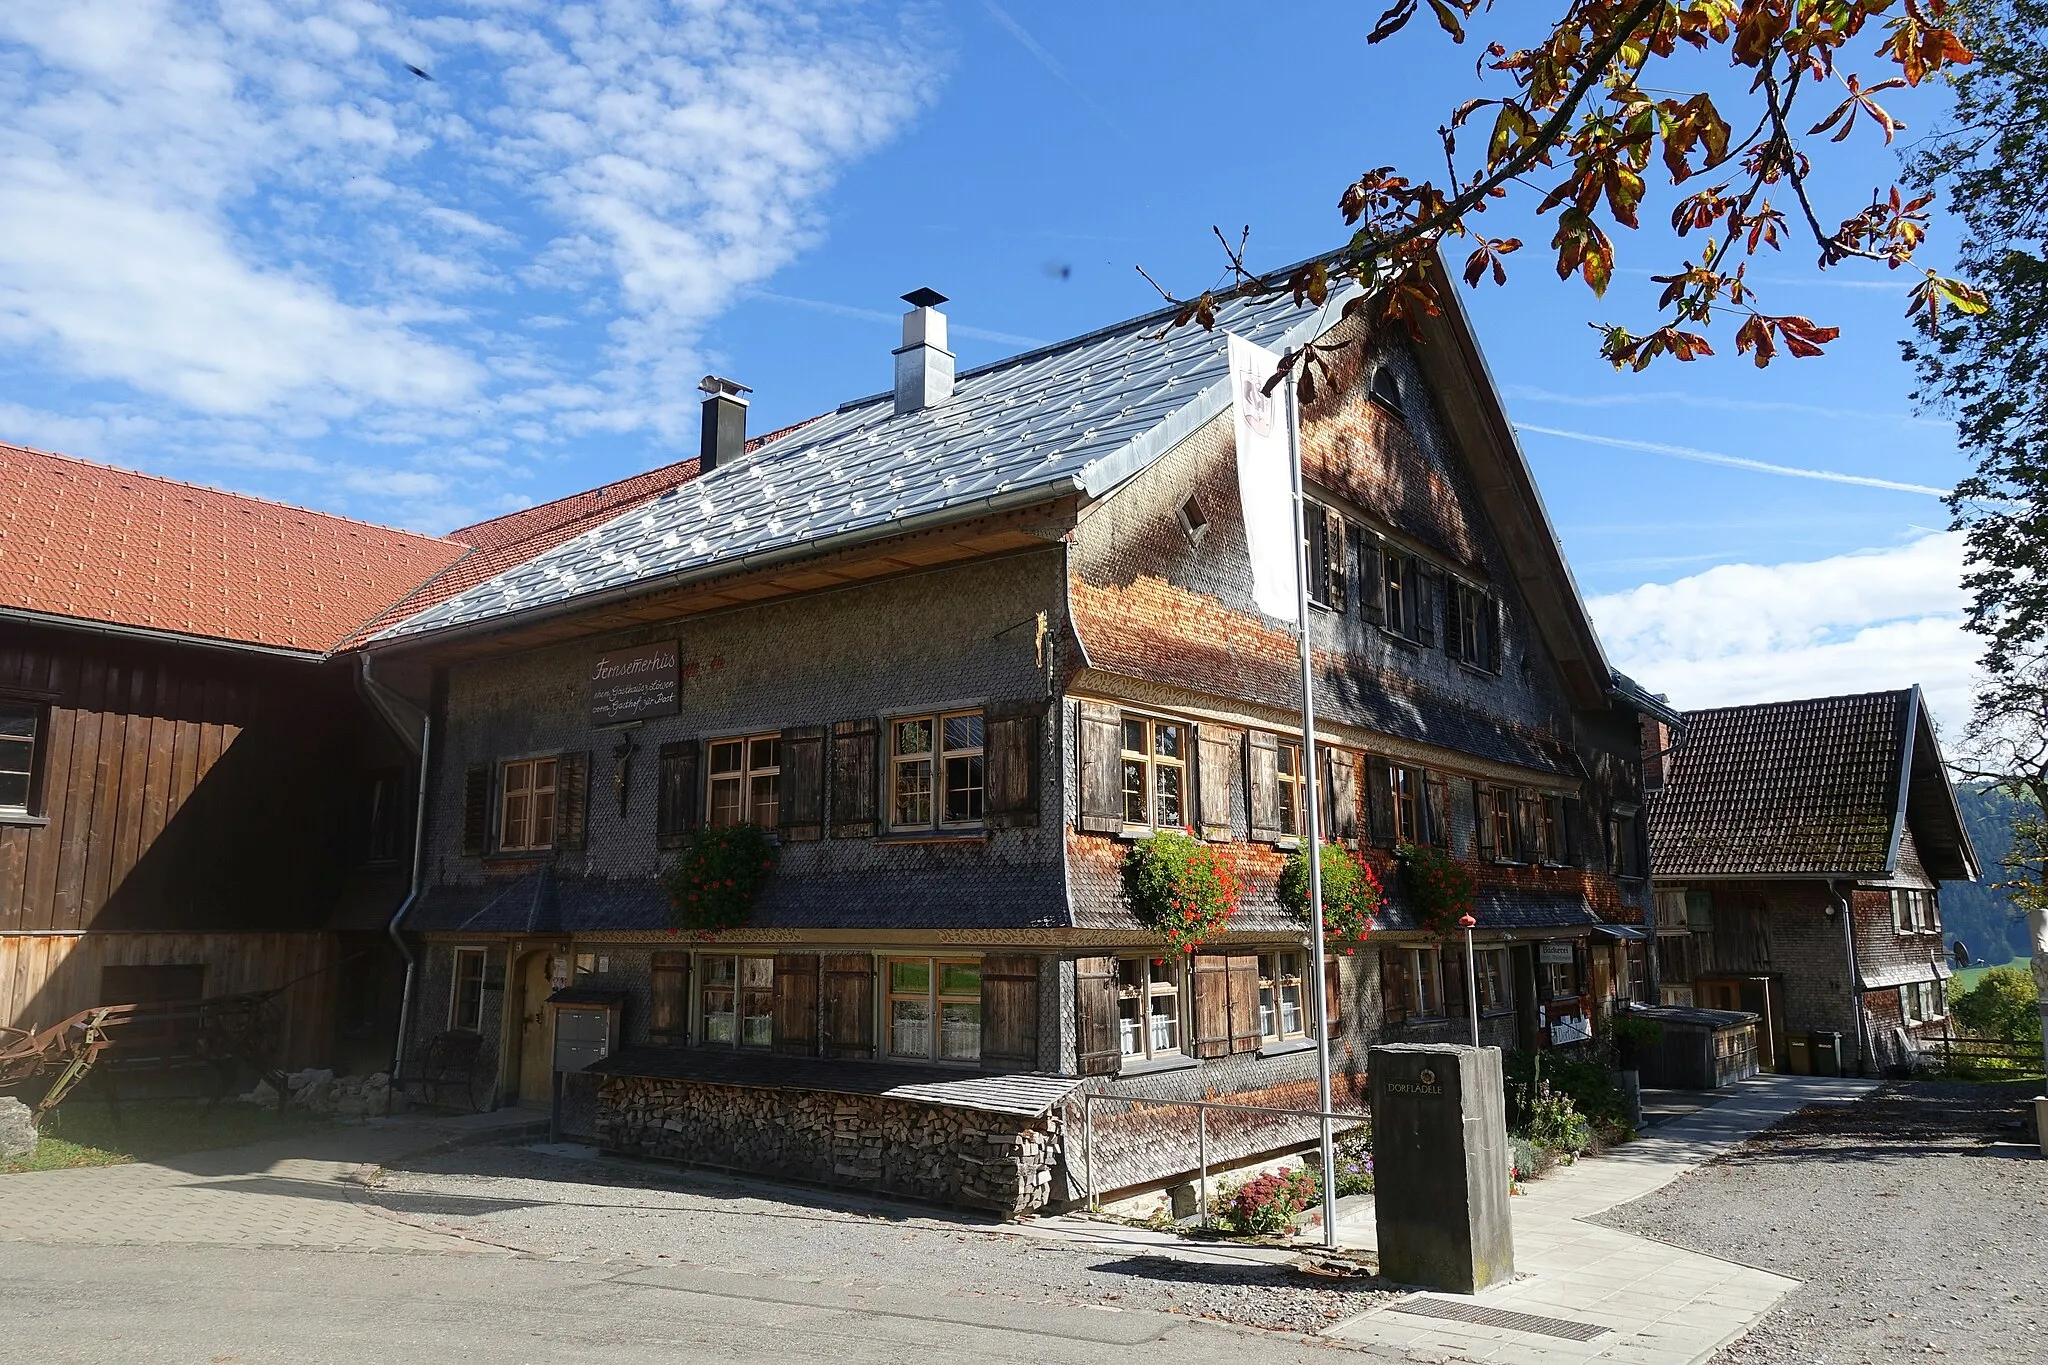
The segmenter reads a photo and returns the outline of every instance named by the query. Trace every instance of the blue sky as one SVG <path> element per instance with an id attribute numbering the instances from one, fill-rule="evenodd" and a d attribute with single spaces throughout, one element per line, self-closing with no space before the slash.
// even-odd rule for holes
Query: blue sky
<path id="1" fill-rule="evenodd" d="M 0 111 L 0 155 L 19 213 L 0 239 L 0 438 L 436 532 L 695 452 L 697 377 L 710 369 L 753 386 L 757 431 L 886 387 L 901 293 L 924 284 L 945 291 L 963 366 L 1092 328 L 1157 304 L 1136 266 L 1187 292 L 1215 279 L 1221 258 L 1209 227 L 1251 228 L 1254 259 L 1278 265 L 1338 241 L 1340 186 L 1369 165 L 1437 166 L 1436 128 L 1475 86 L 1473 46 L 1454 47 L 1426 22 L 1377 49 L 1363 43 L 1369 7 L 1301 1 L 1256 21 L 1242 4 L 951 0 L 950 4 L 606 3 L 134 3 L 24 7 L 0 15 L 0 72 L 23 97 Z M 1914 416 L 1900 359 L 1904 281 L 1850 268 L 1816 281 L 1807 247 L 1758 264 L 1768 303 L 1845 329 L 1828 358 L 1757 369 L 1733 357 L 1618 376 L 1597 357 L 1589 319 L 1642 324 L 1678 247 L 1660 230 L 1624 242 L 1623 276 L 1604 301 L 1553 279 L 1536 250 L 1550 233 L 1511 209 L 1495 227 L 1530 240 L 1508 288 L 1469 295 L 1485 349 L 1615 660 L 1687 706 L 1925 682 L 1951 724 L 1961 722 L 1972 652 L 1957 628 L 1959 552 L 1936 497 L 1964 469 L 1947 424 Z M 1837 218 L 1895 175 L 1894 152 L 1861 132 L 1823 165 Z M 1938 109 L 1917 94 L 1895 104 L 1918 131 Z"/>

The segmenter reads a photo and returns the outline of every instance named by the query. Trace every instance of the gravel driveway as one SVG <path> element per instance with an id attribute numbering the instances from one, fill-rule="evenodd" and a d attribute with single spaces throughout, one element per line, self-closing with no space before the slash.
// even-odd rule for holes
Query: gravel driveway
<path id="1" fill-rule="evenodd" d="M 1016 1300 L 1165 1311 L 1299 1333 L 1312 1332 L 1390 1297 L 1367 1282 L 1309 1281 L 1284 1266 L 1196 1264 L 1148 1254 L 1129 1255 L 1024 1236 L 991 1219 L 863 1200 L 856 1194 L 810 1190 L 649 1164 L 583 1161 L 524 1148 L 471 1148 L 384 1171 L 369 1190 L 376 1203 L 405 1221 L 546 1255 L 605 1261 L 669 1262 L 797 1279 L 830 1279 Z"/>
<path id="2" fill-rule="evenodd" d="M 1716 1365 L 1844 1365 L 1945 1355 L 1962 1361 L 2048 1361 L 2048 1161 L 2004 1124 L 2016 1117 L 2022 1093 L 2038 1093 L 2038 1084 L 1998 1087 L 1917 1082 L 1886 1086 L 1858 1104 L 1809 1109 L 1654 1194 L 1615 1209 L 1595 1221 L 1698 1251 L 1784 1273 L 1806 1281 L 1752 1331 L 1717 1356 Z"/>

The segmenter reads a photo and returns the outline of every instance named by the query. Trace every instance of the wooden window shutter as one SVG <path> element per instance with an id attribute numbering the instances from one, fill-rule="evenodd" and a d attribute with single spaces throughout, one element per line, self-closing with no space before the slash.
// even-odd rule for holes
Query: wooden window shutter
<path id="1" fill-rule="evenodd" d="M 1276 843 L 1283 837 L 1279 816 L 1278 737 L 1272 733 L 1254 730 L 1247 734 L 1246 778 L 1248 797 L 1250 837 L 1255 842 Z"/>
<path id="2" fill-rule="evenodd" d="M 1406 950 L 1389 946 L 1380 952 L 1382 1011 L 1383 1022 L 1388 1025 L 1399 1025 L 1408 1018 L 1409 989 Z"/>
<path id="3" fill-rule="evenodd" d="M 587 844 L 587 830 L 589 752 L 584 751 L 561 754 L 557 759 L 556 830 L 555 848 L 565 850 L 582 850 Z"/>
<path id="4" fill-rule="evenodd" d="M 1392 845 L 1395 841 L 1395 822 L 1388 760 L 1375 755 L 1367 755 L 1364 760 L 1367 776 L 1367 809 L 1371 841 L 1377 844 Z"/>
<path id="5" fill-rule="evenodd" d="M 1538 822 L 1540 807 L 1540 797 L 1528 791 L 1517 789 L 1514 794 L 1514 811 L 1518 850 L 1521 856 L 1531 862 L 1536 861 L 1540 848 Z"/>
<path id="6" fill-rule="evenodd" d="M 824 780 L 823 759 L 825 726 L 803 726 L 784 729 L 780 737 L 779 813 L 781 838 L 786 842 L 816 841 L 822 837 Z"/>
<path id="7" fill-rule="evenodd" d="M 666 951 L 653 953 L 651 962 L 649 1030 L 650 1038 L 659 1042 L 681 1043 L 687 1040 L 690 964 L 689 953 Z"/>
<path id="8" fill-rule="evenodd" d="M 480 856 L 488 851 L 490 820 L 490 802 L 492 783 L 492 770 L 488 767 L 473 767 L 466 770 L 464 779 L 461 848 L 463 856 Z"/>
<path id="9" fill-rule="evenodd" d="M 820 960 L 821 1040 L 823 1055 L 834 1058 L 869 1058 L 875 1054 L 876 1023 L 875 962 L 869 954 L 827 954 Z"/>
<path id="10" fill-rule="evenodd" d="M 1566 796 L 1562 802 L 1566 861 L 1577 867 L 1589 867 L 1591 850 L 1597 846 L 1598 840 L 1586 827 L 1585 803 L 1576 797 Z"/>
<path id="11" fill-rule="evenodd" d="M 1121 766 L 1121 712 L 1117 706 L 1083 700 L 1079 703 L 1078 760 L 1080 770 L 1078 828 L 1084 832 L 1115 833 L 1123 829 Z"/>
<path id="12" fill-rule="evenodd" d="M 1231 955 L 1227 959 L 1229 1006 L 1230 1050 L 1235 1053 L 1256 1050 L 1263 1041 L 1259 1008 L 1259 980 L 1258 959 L 1256 955 Z"/>
<path id="13" fill-rule="evenodd" d="M 1036 827 L 1039 822 L 1041 737 L 1047 704 L 1043 699 L 990 705 L 985 712 L 985 824 L 991 829 Z"/>
<path id="14" fill-rule="evenodd" d="M 1239 732 L 1203 724 L 1197 731 L 1199 817 L 1202 836 L 1212 841 L 1228 841 L 1234 836 L 1235 828 L 1232 794 L 1232 777 L 1239 767 L 1237 750 L 1240 739 Z"/>
<path id="15" fill-rule="evenodd" d="M 1323 752 L 1323 825 L 1319 835 L 1326 841 L 1356 841 L 1359 833 L 1357 776 L 1359 756 L 1354 752 L 1326 747 Z"/>
<path id="16" fill-rule="evenodd" d="M 671 849 L 680 845 L 687 834 L 696 828 L 700 761 L 700 747 L 697 740 L 664 743 L 660 748 L 656 820 L 657 846 Z"/>
<path id="17" fill-rule="evenodd" d="M 1330 551 L 1328 540 L 1327 510 L 1309 501 L 1303 504 L 1304 561 L 1309 600 L 1314 603 L 1328 606 Z"/>
<path id="18" fill-rule="evenodd" d="M 1467 990 L 1465 982 L 1465 964 L 1460 945 L 1453 945 L 1438 954 L 1443 997 L 1442 1013 L 1448 1017 L 1467 1018 Z"/>
<path id="19" fill-rule="evenodd" d="M 1480 616 L 1481 649 L 1482 659 L 1475 661 L 1490 672 L 1500 673 L 1502 664 L 1500 633 L 1501 607 L 1499 600 L 1491 595 L 1481 595 L 1478 604 Z"/>
<path id="20" fill-rule="evenodd" d="M 820 991 L 819 956 L 812 954 L 778 954 L 774 961 L 773 1002 L 773 1051 L 779 1055 L 814 1056 L 818 1053 Z"/>
<path id="21" fill-rule="evenodd" d="M 1348 610 L 1349 583 L 1348 560 L 1348 540 L 1345 523 L 1340 514 L 1326 509 L 1324 513 L 1323 564 L 1326 604 L 1339 614 Z"/>
<path id="22" fill-rule="evenodd" d="M 833 727 L 831 833 L 833 838 L 863 838 L 875 836 L 878 826 L 879 759 L 880 725 L 875 718 L 859 718 L 837 722 Z"/>
<path id="23" fill-rule="evenodd" d="M 1038 1063 L 1039 958 L 1025 955 L 991 955 L 981 959 L 982 1028 L 980 1057 L 984 1067 L 1036 1070 Z"/>
<path id="24" fill-rule="evenodd" d="M 1080 1075 L 1114 1075 L 1120 1067 L 1121 1049 L 1118 1032 L 1115 960 L 1109 956 L 1076 959 L 1076 1036 L 1077 1068 Z"/>
<path id="25" fill-rule="evenodd" d="M 1362 527 L 1354 528 L 1358 570 L 1356 583 L 1361 615 L 1366 621 L 1385 623 L 1385 611 L 1382 562 L 1383 549 L 1379 537 Z"/>
<path id="26" fill-rule="evenodd" d="M 1420 559 L 1411 560 L 1415 594 L 1415 619 L 1413 633 L 1416 640 L 1425 647 L 1436 645 L 1442 616 L 1443 578 L 1435 569 Z"/>
<path id="27" fill-rule="evenodd" d="M 1473 807 L 1475 848 L 1477 856 L 1481 861 L 1489 861 L 1496 857 L 1491 810 L 1494 789 L 1486 784 L 1473 782 L 1474 799 Z"/>
<path id="28" fill-rule="evenodd" d="M 1324 969 L 1324 981 L 1323 996 L 1324 1020 L 1328 1030 L 1327 1036 L 1333 1038 L 1341 1034 L 1343 1022 L 1343 990 L 1341 964 L 1336 958 L 1326 958 Z"/>
<path id="29" fill-rule="evenodd" d="M 1423 776 L 1426 813 L 1428 842 L 1438 848 L 1451 848 L 1452 825 L 1449 792 L 1449 780 L 1446 774 L 1434 771 L 1425 771 Z"/>
<path id="30" fill-rule="evenodd" d="M 1194 1020 L 1194 1053 L 1203 1059 L 1221 1057 L 1229 1054 L 1231 1042 L 1229 999 L 1228 959 L 1220 955 L 1198 954 L 1191 958 L 1191 977 Z"/>

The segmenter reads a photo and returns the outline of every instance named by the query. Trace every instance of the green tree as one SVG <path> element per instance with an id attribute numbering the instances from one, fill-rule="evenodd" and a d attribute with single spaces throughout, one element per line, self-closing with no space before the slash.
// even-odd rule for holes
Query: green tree
<path id="1" fill-rule="evenodd" d="M 2048 251 L 2048 0 L 1972 0 L 1959 10 L 1959 27 L 1978 60 L 1951 73 L 1955 95 L 1954 124 L 1908 159 L 1907 179 L 1922 193 L 1940 192 L 1964 230 L 1957 253 L 1957 273 L 1989 300 L 1985 312 L 1927 317 L 1928 333 L 1904 347 L 1917 370 L 1923 407 L 1953 416 L 1975 471 L 1957 486 L 1950 502 L 1955 528 L 1966 531 L 1971 564 L 1963 582 L 1972 595 L 1968 624 L 1987 639 L 1986 666 L 1995 674 L 2022 669 L 2048 629 Z"/>
<path id="2" fill-rule="evenodd" d="M 2030 973 L 2003 965 L 1987 971 L 1970 990 L 1956 993 L 1952 1001 L 1952 1010 L 1963 1027 L 1980 1036 L 2009 1043 L 2042 1037 L 2043 1025 L 2040 993 Z"/>
<path id="3" fill-rule="evenodd" d="M 1995 786 L 2017 799 L 2011 846 L 2000 865 L 2005 877 L 1997 884 L 2027 916 L 2037 1014 L 2048 1025 L 2048 816 L 2048 684 L 2048 661 L 2037 656 L 2022 669 L 1997 676 L 1980 691 L 1971 720 L 1952 767 L 1963 777 Z"/>
<path id="4" fill-rule="evenodd" d="M 1502 0 L 1394 0 L 1365 39 L 1368 45 L 1392 40 L 1423 10 L 1458 44 L 1481 19 L 1499 29 L 1477 62 L 1496 84 L 1452 111 L 1441 129 L 1443 175 L 1415 178 L 1389 166 L 1368 170 L 1343 189 L 1337 207 L 1352 234 L 1342 246 L 1297 268 L 1261 274 L 1245 262 L 1245 236 L 1225 246 L 1228 282 L 1178 303 L 1178 323 L 1213 326 L 1218 306 L 1229 297 L 1288 295 L 1318 303 L 1345 280 L 1371 286 L 1354 306 L 1413 328 L 1438 305 L 1421 277 L 1455 238 L 1465 239 L 1464 279 L 1503 283 L 1520 239 L 1489 236 L 1482 215 L 1496 202 L 1522 194 L 1556 224 L 1549 248 L 1560 279 L 1577 275 L 1599 297 L 1615 275 L 1615 230 L 1636 230 L 1650 181 L 1660 175 L 1688 188 L 1670 220 L 1693 254 L 1659 276 L 1658 325 L 1640 334 L 1618 323 L 1596 324 L 1602 353 L 1618 367 L 1642 368 L 1663 355 L 1685 362 L 1714 352 L 1708 334 L 1716 324 L 1732 325 L 1734 349 L 1762 366 L 1778 355 L 1817 356 L 1838 331 L 1799 315 L 1768 313 L 1746 272 L 1748 260 L 1801 235 L 1818 247 L 1820 269 L 1855 260 L 1897 269 L 1911 265 L 1925 234 L 1931 195 L 1913 196 L 1894 185 L 1831 225 L 1810 178 L 1814 159 L 1854 132 L 1891 139 L 1902 125 L 1878 99 L 1971 63 L 1948 0 L 1556 0 L 1560 17 L 1540 23 L 1527 47 L 1501 41 L 1530 31 Z M 1960 281 L 1916 269 L 1910 305 L 1932 323 L 1948 308 L 1981 309 L 1982 298 Z M 1311 400 L 1328 345 L 1309 345 L 1288 359 L 1303 397 Z M 1721 102 L 1703 85 L 1712 65 L 1701 57 L 1723 57 L 1745 91 Z M 1873 80 L 1853 68 L 1876 60 Z"/>

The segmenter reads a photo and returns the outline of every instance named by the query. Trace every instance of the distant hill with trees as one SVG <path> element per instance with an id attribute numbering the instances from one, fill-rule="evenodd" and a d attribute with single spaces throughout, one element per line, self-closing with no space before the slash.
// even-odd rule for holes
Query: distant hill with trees
<path id="1" fill-rule="evenodd" d="M 1943 926 L 1949 943 L 1960 940 L 1967 946 L 1973 960 L 1995 964 L 2029 957 L 2031 950 L 2024 916 L 1996 884 L 2011 875 L 2001 864 L 2011 849 L 2013 820 L 2032 805 L 1982 783 L 1961 783 L 1955 789 L 1968 833 L 1978 854 L 1981 878 L 1977 883 L 1946 882 L 1941 885 L 1940 901 Z"/>

